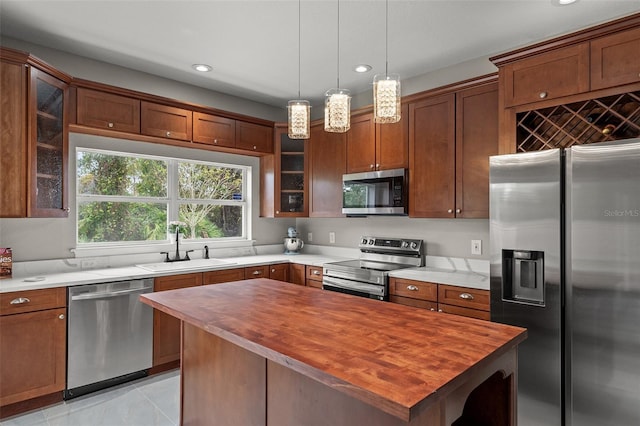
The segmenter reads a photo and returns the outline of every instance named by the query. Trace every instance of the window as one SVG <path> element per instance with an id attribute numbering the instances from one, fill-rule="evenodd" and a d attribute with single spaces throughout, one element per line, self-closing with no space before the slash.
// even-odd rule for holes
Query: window
<path id="1" fill-rule="evenodd" d="M 184 239 L 246 239 L 247 204 L 246 200 L 248 167 L 150 156 L 82 148 L 78 148 L 76 157 L 77 179 L 76 191 L 77 211 L 77 241 L 79 245 L 95 245 L 132 243 L 166 242 L 169 238 L 169 222 L 181 222 L 180 231 Z"/>

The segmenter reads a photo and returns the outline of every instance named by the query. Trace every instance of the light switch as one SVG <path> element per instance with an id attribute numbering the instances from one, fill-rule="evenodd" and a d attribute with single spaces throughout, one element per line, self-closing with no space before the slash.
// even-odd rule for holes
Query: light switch
<path id="1" fill-rule="evenodd" d="M 471 240 L 471 254 L 476 255 L 481 255 L 482 253 L 482 244 L 481 240 Z"/>

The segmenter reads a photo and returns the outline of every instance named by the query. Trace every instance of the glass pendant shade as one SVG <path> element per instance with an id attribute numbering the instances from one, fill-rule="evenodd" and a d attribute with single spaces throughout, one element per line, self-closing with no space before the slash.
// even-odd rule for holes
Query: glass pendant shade
<path id="1" fill-rule="evenodd" d="M 288 102 L 288 137 L 291 139 L 308 139 L 310 136 L 310 105 L 308 101 L 304 100 L 292 100 Z"/>
<path id="2" fill-rule="evenodd" d="M 374 119 L 374 123 L 395 123 L 400 121 L 401 117 L 401 100 L 400 79 L 398 74 L 379 74 L 374 77 L 373 89 Z"/>
<path id="3" fill-rule="evenodd" d="M 331 89 L 325 93 L 325 111 L 324 130 L 328 132 L 339 133 L 344 133 L 350 129 L 350 104 L 351 100 L 350 91 L 345 89 Z"/>

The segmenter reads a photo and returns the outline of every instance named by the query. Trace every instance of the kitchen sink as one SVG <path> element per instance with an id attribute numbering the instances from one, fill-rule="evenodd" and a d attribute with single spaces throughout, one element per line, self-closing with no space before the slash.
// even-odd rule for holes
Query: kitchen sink
<path id="1" fill-rule="evenodd" d="M 171 262 L 163 262 L 134 265 L 140 268 L 153 272 L 158 272 L 173 271 L 189 269 L 214 269 L 236 264 L 235 262 L 219 259 L 215 259 L 196 259 L 187 261 Z"/>

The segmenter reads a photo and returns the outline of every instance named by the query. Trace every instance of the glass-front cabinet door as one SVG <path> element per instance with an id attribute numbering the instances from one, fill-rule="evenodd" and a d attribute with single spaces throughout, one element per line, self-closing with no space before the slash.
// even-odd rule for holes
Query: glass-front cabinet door
<path id="1" fill-rule="evenodd" d="M 290 139 L 287 134 L 286 124 L 284 127 L 276 127 L 276 145 L 275 150 L 276 162 L 275 185 L 276 189 L 275 204 L 275 215 L 281 217 L 304 217 L 308 216 L 308 203 L 306 195 L 307 175 L 307 140 L 298 140 Z"/>
<path id="2" fill-rule="evenodd" d="M 68 217 L 67 170 L 68 152 L 66 103 L 68 88 L 67 84 L 43 72 L 31 67 L 31 84 L 29 98 L 29 126 L 30 138 L 29 157 L 30 178 L 29 217 Z"/>

